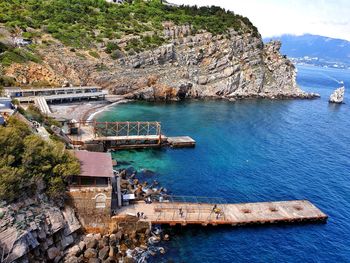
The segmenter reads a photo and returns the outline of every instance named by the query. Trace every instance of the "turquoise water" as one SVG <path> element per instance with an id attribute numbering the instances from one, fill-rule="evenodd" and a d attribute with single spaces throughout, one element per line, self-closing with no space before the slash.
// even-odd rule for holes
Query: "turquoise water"
<path id="1" fill-rule="evenodd" d="M 164 133 L 168 135 L 189 135 L 197 141 L 197 146 L 193 149 L 172 149 L 129 151 L 115 153 L 117 160 L 132 161 L 124 167 L 132 166 L 139 170 L 148 169 L 156 173 L 150 180 L 156 179 L 174 194 L 223 197 L 232 202 L 245 202 L 302 199 L 308 199 L 329 215 L 328 224 L 267 226 L 262 227 L 216 228 L 187 227 L 174 229 L 176 235 L 166 245 L 168 251 L 165 256 L 151 259 L 151 262 L 330 262 L 350 262 L 350 160 L 349 156 L 350 144 L 350 92 L 346 91 L 346 105 L 329 105 L 327 100 L 331 92 L 340 85 L 335 80 L 343 80 L 350 88 L 350 71 L 309 67 L 299 67 L 298 83 L 303 89 L 320 93 L 322 97 L 316 100 L 287 100 L 283 101 L 249 100 L 235 102 L 217 101 L 198 101 L 162 104 L 150 103 L 134 103 L 119 105 L 97 116 L 101 120 L 161 120 Z"/>

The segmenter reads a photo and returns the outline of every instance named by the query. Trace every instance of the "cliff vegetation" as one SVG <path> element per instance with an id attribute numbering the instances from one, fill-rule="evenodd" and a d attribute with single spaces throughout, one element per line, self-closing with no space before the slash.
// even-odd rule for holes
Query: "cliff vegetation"
<path id="1" fill-rule="evenodd" d="M 171 6 L 163 4 L 159 0 L 145 1 L 140 0 L 117 5 L 109 3 L 104 0 L 12 0 L 0 2 L 0 23 L 4 24 L 11 32 L 14 37 L 19 35 L 28 39 L 40 38 L 47 33 L 67 46 L 75 48 L 93 48 L 99 43 L 106 43 L 106 52 L 110 53 L 121 48 L 114 41 L 128 35 L 135 36 L 126 43 L 125 51 L 138 52 L 159 46 L 166 41 L 163 35 L 163 23 L 170 20 L 177 25 L 192 24 L 194 32 L 205 30 L 214 34 L 227 34 L 229 27 L 241 32 L 248 32 L 258 35 L 258 31 L 248 19 L 216 6 L 207 7 L 187 6 Z M 0 61 L 5 67 L 14 62 L 21 63 L 29 61 L 39 62 L 40 58 L 35 55 L 35 45 L 31 45 L 33 50 L 25 51 L 2 45 L 0 49 Z"/>
<path id="2" fill-rule="evenodd" d="M 0 22 L 10 27 L 14 28 L 17 26 L 23 30 L 25 37 L 35 37 L 40 34 L 26 29 L 43 29 L 43 31 L 49 33 L 66 44 L 79 47 L 90 47 L 94 42 L 103 41 L 103 38 L 113 39 L 118 38 L 124 34 L 129 34 L 142 35 L 142 33 L 155 30 L 162 31 L 162 21 L 172 21 L 178 25 L 187 24 L 192 24 L 196 30 L 204 29 L 214 34 L 222 34 L 227 32 L 228 28 L 233 28 L 237 31 L 242 31 L 257 32 L 257 29 L 252 25 L 248 19 L 234 13 L 215 6 L 208 7 L 186 6 L 171 6 L 163 4 L 159 0 L 145 1 L 140 0 L 118 5 L 108 3 L 104 0 L 11 0 L 0 3 Z M 152 39 L 144 39 L 148 42 L 152 42 Z"/>
<path id="3" fill-rule="evenodd" d="M 6 127 L 0 127 L 0 154 L 1 158 L 0 163 L 0 200 L 13 201 L 20 198 L 25 194 L 27 196 L 35 192 L 40 185 L 44 185 L 43 188 L 48 195 L 53 199 L 57 199 L 61 198 L 65 191 L 65 181 L 68 176 L 79 173 L 79 162 L 70 153 L 65 150 L 64 144 L 54 141 L 47 142 L 37 135 L 35 135 L 27 125 L 16 117 L 11 117 Z"/>

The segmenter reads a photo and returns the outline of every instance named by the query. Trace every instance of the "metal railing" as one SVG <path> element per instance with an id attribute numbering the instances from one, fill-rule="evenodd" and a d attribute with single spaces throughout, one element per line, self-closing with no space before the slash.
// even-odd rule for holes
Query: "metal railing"
<path id="1" fill-rule="evenodd" d="M 151 136 L 149 135 L 160 136 L 161 134 L 161 126 L 160 122 L 91 122 L 92 127 L 93 125 L 95 137 L 121 136 Z"/>
<path id="2" fill-rule="evenodd" d="M 209 197 L 189 196 L 169 196 L 161 201 L 156 203 L 154 210 L 155 221 L 166 221 L 170 222 L 179 221 L 186 223 L 187 222 L 195 222 L 208 223 L 218 221 L 226 221 L 227 219 L 225 213 L 227 202 L 224 198 Z"/>

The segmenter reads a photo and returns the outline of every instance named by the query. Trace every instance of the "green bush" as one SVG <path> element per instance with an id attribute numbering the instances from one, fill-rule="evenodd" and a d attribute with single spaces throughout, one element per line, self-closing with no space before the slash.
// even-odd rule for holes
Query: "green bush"
<path id="1" fill-rule="evenodd" d="M 15 86 L 16 84 L 16 82 L 14 78 L 13 77 L 5 76 L 0 76 L 0 86 L 8 87 Z"/>
<path id="2" fill-rule="evenodd" d="M 83 59 L 86 59 L 86 56 L 83 54 L 78 52 L 74 53 L 77 54 L 75 55 Z"/>
<path id="3" fill-rule="evenodd" d="M 4 66 L 9 66 L 13 63 L 24 63 L 30 61 L 37 62 L 35 63 L 39 63 L 41 62 L 41 58 L 34 54 L 28 51 L 23 49 L 16 48 L 14 49 L 10 49 L 6 51 L 0 55 L 0 63 Z"/>
<path id="4" fill-rule="evenodd" d="M 119 59 L 123 57 L 124 57 L 124 56 L 123 52 L 119 50 L 116 50 L 112 52 L 111 57 L 111 58 L 115 59 Z"/>
<path id="5" fill-rule="evenodd" d="M 0 43 L 0 54 L 8 50 L 10 48 L 8 46 L 1 42 Z"/>
<path id="6" fill-rule="evenodd" d="M 110 54 L 114 51 L 116 50 L 120 50 L 120 48 L 117 43 L 113 42 L 108 42 L 105 49 L 105 52 Z"/>
<path id="7" fill-rule="evenodd" d="M 102 64 L 97 64 L 95 67 L 97 71 L 104 71 L 108 70 L 108 68 L 105 64 L 101 63 Z"/>
<path id="8" fill-rule="evenodd" d="M 100 55 L 95 51 L 89 51 L 89 55 L 93 57 L 98 59 L 99 57 L 100 59 Z"/>
<path id="9" fill-rule="evenodd" d="M 47 187 L 46 191 L 49 196 L 55 200 L 64 196 L 65 182 L 69 176 L 79 174 L 80 165 L 76 158 L 66 151 L 65 147 L 62 143 L 54 142 L 47 142 L 38 136 L 32 133 L 26 124 L 12 116 L 6 127 L 0 127 L 0 154 L 2 157 L 0 160 L 0 199 L 5 200 L 12 201 L 19 198 L 24 194 L 28 195 L 34 191 L 36 187 L 36 182 L 41 180 L 45 182 Z"/>
<path id="10" fill-rule="evenodd" d="M 45 127 L 50 133 L 51 129 L 51 126 L 54 125 L 60 127 L 61 127 L 61 124 L 53 118 L 44 114 L 34 105 L 29 105 L 27 109 L 28 110 L 23 110 L 22 113 L 27 119 L 34 120 L 45 126 Z"/>
<path id="11" fill-rule="evenodd" d="M 132 1 L 132 4 L 127 3 L 119 5 L 111 4 L 104 0 L 56 0 L 52 1 L 42 0 L 12 0 L 12 1 L 0 1 L 0 23 L 4 23 L 9 27 L 19 26 L 24 32 L 28 26 L 35 29 L 42 29 L 67 45 L 79 48 L 90 48 L 95 45 L 94 40 L 103 38 L 107 38 L 111 40 L 120 38 L 124 35 L 131 34 L 142 36 L 144 32 L 155 31 L 161 34 L 163 21 L 172 21 L 176 24 L 180 25 L 187 24 L 192 24 L 195 31 L 204 29 L 215 34 L 225 34 L 230 27 L 240 32 L 250 32 L 258 36 L 257 30 L 247 18 L 235 14 L 222 8 L 214 6 L 208 7 L 186 6 L 171 6 L 163 5 L 161 0 L 139 1 Z M 30 37 L 34 37 L 31 33 L 25 32 Z M 154 44 L 159 44 L 160 42 L 156 40 Z"/>

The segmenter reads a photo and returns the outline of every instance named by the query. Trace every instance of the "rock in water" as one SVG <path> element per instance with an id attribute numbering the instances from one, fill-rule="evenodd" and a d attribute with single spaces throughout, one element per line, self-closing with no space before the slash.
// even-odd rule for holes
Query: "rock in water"
<path id="1" fill-rule="evenodd" d="M 341 87 L 335 90 L 331 95 L 329 99 L 329 102 L 332 103 L 339 103 L 339 104 L 343 103 L 345 90 L 345 86 Z"/>

